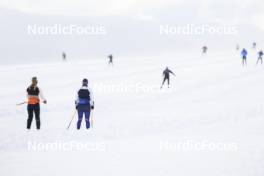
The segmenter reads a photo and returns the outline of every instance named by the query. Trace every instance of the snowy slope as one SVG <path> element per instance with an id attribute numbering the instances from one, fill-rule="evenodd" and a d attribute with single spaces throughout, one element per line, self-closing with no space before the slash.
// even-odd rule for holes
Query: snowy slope
<path id="1" fill-rule="evenodd" d="M 262 66 L 255 66 L 256 60 L 254 54 L 250 55 L 248 68 L 242 68 L 237 52 L 220 54 L 214 53 L 204 57 L 197 57 L 193 52 L 189 56 L 136 58 L 118 58 L 114 67 L 108 67 L 104 59 L 96 59 L 84 61 L 61 63 L 55 63 L 9 66 L 0 66 L 1 87 L 0 125 L 1 132 L 0 139 L 1 164 L 0 175 L 35 175 L 132 175 L 187 175 L 246 176 L 250 175 L 259 176 L 264 175 L 264 144 L 263 140 L 264 132 L 263 126 L 264 106 L 263 96 L 264 82 L 264 71 Z M 94 128 L 88 131 L 83 128 L 79 131 L 75 130 L 76 117 L 70 131 L 65 130 L 74 111 L 74 101 L 75 95 L 84 77 L 88 78 L 90 84 L 93 88 L 95 96 Z M 48 101 L 48 105 L 42 105 L 41 113 L 42 127 L 41 131 L 36 131 L 34 120 L 31 132 L 25 129 L 27 115 L 25 106 L 14 105 L 25 99 L 25 89 L 29 85 L 31 76 L 38 76 L 39 83 Z M 72 142 L 83 144 L 99 145 L 95 150 L 75 149 L 69 150 L 53 149 L 37 151 L 28 148 L 30 141 L 45 144 L 54 142 L 68 144 Z M 172 84 L 170 89 L 159 90 L 162 70 L 167 64 L 175 73 L 177 77 L 172 77 Z M 201 143 L 222 144 L 230 146 L 224 150 L 217 148 L 206 147 L 202 149 L 193 148 L 175 147 L 179 142 L 197 144 Z M 105 90 L 112 86 L 118 86 L 113 90 Z M 120 87 L 129 89 L 120 91 Z"/>

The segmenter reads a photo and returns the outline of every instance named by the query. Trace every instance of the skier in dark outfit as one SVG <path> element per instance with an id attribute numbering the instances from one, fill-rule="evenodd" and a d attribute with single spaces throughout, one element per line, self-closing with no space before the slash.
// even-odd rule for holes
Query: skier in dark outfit
<path id="1" fill-rule="evenodd" d="M 94 109 L 93 93 L 92 92 L 90 88 L 88 88 L 88 81 L 87 79 L 83 79 L 82 86 L 79 90 L 77 94 L 77 98 L 75 102 L 77 111 L 78 111 L 78 118 L 77 127 L 78 131 L 80 129 L 83 116 L 84 115 L 85 115 L 86 127 L 88 130 L 90 127 L 90 111 Z"/>
<path id="2" fill-rule="evenodd" d="M 238 52 L 240 48 L 238 44 L 236 45 L 236 49 Z"/>
<path id="3" fill-rule="evenodd" d="M 41 90 L 37 85 L 38 82 L 36 77 L 33 77 L 32 79 L 32 83 L 27 89 L 27 101 L 28 105 L 27 108 L 28 114 L 27 125 L 27 129 L 30 129 L 33 118 L 33 114 L 35 114 L 36 124 L 37 129 L 40 129 L 40 98 L 42 99 L 44 104 L 48 103 L 47 102 L 43 95 Z"/>
<path id="4" fill-rule="evenodd" d="M 170 74 L 173 74 L 175 77 L 175 75 L 167 66 L 166 68 L 163 72 L 164 79 L 163 80 L 162 84 L 160 88 L 162 89 L 163 86 L 166 80 L 167 80 L 168 86 L 169 89 L 170 79 Z"/>
<path id="5" fill-rule="evenodd" d="M 202 49 L 202 54 L 206 54 L 208 49 L 208 47 L 207 46 L 203 46 Z"/>
<path id="6" fill-rule="evenodd" d="M 64 51 L 62 54 L 63 61 L 66 61 L 66 53 Z"/>
<path id="7" fill-rule="evenodd" d="M 109 59 L 108 64 L 111 65 L 109 64 L 113 65 L 113 55 L 112 54 L 108 56 Z"/>
<path id="8" fill-rule="evenodd" d="M 263 54 L 264 54 L 262 50 L 261 49 L 258 53 L 258 59 L 256 64 L 257 66 L 259 61 L 260 61 L 262 66 L 263 60 L 262 61 Z"/>

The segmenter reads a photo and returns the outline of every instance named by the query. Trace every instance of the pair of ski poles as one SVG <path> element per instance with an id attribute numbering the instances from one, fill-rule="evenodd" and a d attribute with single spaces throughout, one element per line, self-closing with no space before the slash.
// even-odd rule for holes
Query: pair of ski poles
<path id="1" fill-rule="evenodd" d="M 77 112 L 77 110 L 75 110 L 70 122 L 68 126 L 67 127 L 67 131 L 69 129 L 72 123 Z M 91 110 L 90 120 L 91 126 L 92 129 L 93 127 L 93 122 L 94 124 L 93 117 L 93 110 Z M 27 101 L 16 104 L 18 106 L 28 103 L 26 102 Z"/>
<path id="2" fill-rule="evenodd" d="M 71 120 L 67 128 L 68 131 L 73 121 L 75 116 L 76 116 L 77 110 L 75 110 L 73 115 L 72 116 Z M 94 122 L 93 119 L 93 110 L 91 110 L 90 119 L 90 123 L 92 129 L 93 127 Z"/>

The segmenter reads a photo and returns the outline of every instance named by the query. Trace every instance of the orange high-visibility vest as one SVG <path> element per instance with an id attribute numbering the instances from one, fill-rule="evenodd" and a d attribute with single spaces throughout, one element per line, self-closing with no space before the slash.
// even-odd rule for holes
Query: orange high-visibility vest
<path id="1" fill-rule="evenodd" d="M 33 104 L 31 105 L 38 104 L 40 102 L 39 95 L 40 92 L 38 87 L 35 87 L 31 86 L 27 88 L 28 96 L 28 104 Z"/>

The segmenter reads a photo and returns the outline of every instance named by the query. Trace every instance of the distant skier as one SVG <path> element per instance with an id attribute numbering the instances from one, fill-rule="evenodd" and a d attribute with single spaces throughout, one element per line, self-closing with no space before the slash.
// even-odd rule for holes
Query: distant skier
<path id="1" fill-rule="evenodd" d="M 163 78 L 164 76 L 162 84 L 160 88 L 161 90 L 163 86 L 164 84 L 166 80 L 168 84 L 168 88 L 169 88 L 170 82 L 170 74 L 173 74 L 175 77 L 175 75 L 167 66 L 166 68 L 163 72 Z"/>
<path id="2" fill-rule="evenodd" d="M 242 63 L 243 67 L 245 65 L 247 65 L 247 57 L 248 53 L 246 49 L 244 47 L 242 51 L 241 50 Z"/>
<path id="3" fill-rule="evenodd" d="M 236 49 L 238 52 L 240 48 L 238 44 L 236 45 Z"/>
<path id="4" fill-rule="evenodd" d="M 39 130 L 40 128 L 40 98 L 42 99 L 44 104 L 48 103 L 47 102 L 43 95 L 43 94 L 40 88 L 37 86 L 38 82 L 37 77 L 34 77 L 33 76 L 31 85 L 27 88 L 27 101 L 28 105 L 27 108 L 28 114 L 27 125 L 27 129 L 30 129 L 33 118 L 33 114 L 35 114 L 36 124 L 37 129 Z"/>
<path id="5" fill-rule="evenodd" d="M 207 46 L 203 46 L 202 49 L 202 54 L 206 54 L 208 49 L 208 47 Z"/>
<path id="6" fill-rule="evenodd" d="M 113 55 L 112 54 L 108 56 L 109 61 L 108 62 L 109 65 L 113 65 Z"/>
<path id="7" fill-rule="evenodd" d="M 257 42 L 253 42 L 252 47 L 252 49 L 256 49 L 257 44 L 255 43 Z"/>
<path id="8" fill-rule="evenodd" d="M 77 94 L 77 98 L 75 102 L 77 111 L 78 111 L 78 116 L 77 127 L 78 131 L 80 129 L 83 116 L 84 115 L 85 115 L 86 127 L 88 130 L 90 127 L 90 113 L 94 108 L 93 94 L 90 88 L 88 88 L 88 81 L 87 79 L 83 79 L 82 83 L 82 87 L 79 90 Z"/>
<path id="9" fill-rule="evenodd" d="M 260 61 L 262 66 L 263 60 L 262 61 L 263 54 L 264 54 L 262 50 L 261 49 L 258 53 L 258 59 L 256 64 L 257 66 L 259 61 Z"/>
<path id="10" fill-rule="evenodd" d="M 64 52 L 63 51 L 62 56 L 63 61 L 66 61 L 66 53 Z"/>

